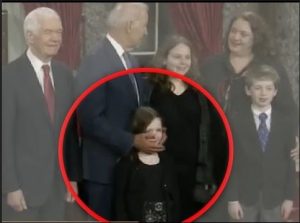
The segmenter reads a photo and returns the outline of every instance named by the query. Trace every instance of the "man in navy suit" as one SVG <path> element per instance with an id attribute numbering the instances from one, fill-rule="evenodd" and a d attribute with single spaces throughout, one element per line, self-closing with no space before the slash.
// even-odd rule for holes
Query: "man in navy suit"
<path id="1" fill-rule="evenodd" d="M 133 146 L 145 152 L 150 151 L 158 152 L 163 150 L 163 146 L 154 144 L 147 141 L 147 134 L 132 135 L 130 132 L 130 124 L 133 115 L 138 106 L 145 104 L 147 99 L 147 84 L 140 75 L 128 75 L 116 79 L 104 84 L 91 93 L 82 103 L 79 107 L 78 112 L 78 117 L 82 131 L 83 147 L 83 177 L 82 198 L 87 205 L 98 214 L 106 218 L 110 219 L 112 215 L 111 211 L 112 207 L 113 189 L 115 165 L 119 159 L 130 151 Z M 148 14 L 148 8 L 146 4 L 140 3 L 118 3 L 108 16 L 108 33 L 102 42 L 99 49 L 85 60 L 80 69 L 77 78 L 77 94 L 83 92 L 89 85 L 103 77 L 112 73 L 133 67 L 138 67 L 136 60 L 128 52 L 138 46 L 147 32 Z"/>
<path id="2" fill-rule="evenodd" d="M 65 116 L 73 100 L 72 75 L 69 69 L 51 58 L 57 54 L 62 42 L 62 24 L 59 16 L 53 9 L 42 7 L 34 10 L 27 15 L 24 22 L 24 32 L 28 49 L 25 53 L 2 70 L 2 178 L 2 204 L 4 220 L 33 220 L 37 221 L 46 220 L 63 220 L 64 215 L 65 195 L 65 189 L 60 175 L 57 156 L 59 131 Z M 72 157 L 76 148 L 76 143 L 68 147 L 75 150 L 65 152 Z M 74 179 L 76 173 L 69 173 L 69 178 Z M 76 165 L 73 161 L 68 159 L 68 162 Z M 67 200 L 72 201 L 69 193 Z"/>

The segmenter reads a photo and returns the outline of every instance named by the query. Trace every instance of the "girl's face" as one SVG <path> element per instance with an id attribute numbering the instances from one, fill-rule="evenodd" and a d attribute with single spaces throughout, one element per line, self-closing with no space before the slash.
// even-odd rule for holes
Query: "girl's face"
<path id="1" fill-rule="evenodd" d="M 151 123 L 150 123 L 146 129 L 146 133 L 148 133 L 152 136 L 148 138 L 148 140 L 157 144 L 159 144 L 162 138 L 163 132 L 161 120 L 160 118 L 156 118 L 154 119 L 153 119 Z"/>
<path id="2" fill-rule="evenodd" d="M 167 69 L 184 75 L 190 70 L 191 64 L 191 49 L 186 45 L 182 43 L 180 43 L 170 50 L 168 55 L 165 61 L 166 67 Z"/>
<path id="3" fill-rule="evenodd" d="M 253 45 L 253 42 L 254 36 L 249 23 L 248 21 L 241 19 L 236 19 L 238 20 L 234 21 L 231 27 L 228 38 L 228 45 L 230 52 L 239 55 L 247 55 L 251 54 Z"/>

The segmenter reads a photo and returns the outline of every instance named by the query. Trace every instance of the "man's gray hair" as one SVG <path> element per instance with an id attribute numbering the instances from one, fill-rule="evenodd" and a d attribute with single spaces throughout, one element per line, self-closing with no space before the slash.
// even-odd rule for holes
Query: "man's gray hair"
<path id="1" fill-rule="evenodd" d="M 132 2 L 130 3 L 117 3 L 114 8 L 113 8 L 109 14 L 107 19 L 107 23 L 106 23 L 108 28 L 112 28 L 119 27 L 125 24 L 126 22 L 131 21 L 136 19 L 136 17 L 137 13 L 129 13 L 128 6 L 137 7 L 135 8 L 145 9 L 147 12 L 148 10 L 148 5 L 144 3 Z M 137 12 L 141 11 L 137 9 L 137 11 L 135 12 Z"/>
<path id="2" fill-rule="evenodd" d="M 34 33 L 36 33 L 40 27 L 40 23 L 39 19 L 42 17 L 56 17 L 60 18 L 60 17 L 56 11 L 50 8 L 44 7 L 40 7 L 31 11 L 25 18 L 23 27 L 25 36 L 28 31 L 30 31 Z"/>

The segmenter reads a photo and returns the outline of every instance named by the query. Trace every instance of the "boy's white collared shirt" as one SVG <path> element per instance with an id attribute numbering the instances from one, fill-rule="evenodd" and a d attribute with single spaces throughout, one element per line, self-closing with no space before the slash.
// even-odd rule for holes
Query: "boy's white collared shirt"
<path id="1" fill-rule="evenodd" d="M 259 116 L 261 113 L 265 113 L 267 115 L 266 124 L 269 131 L 270 131 L 271 123 L 271 119 L 272 107 L 268 108 L 265 112 L 262 112 L 257 109 L 253 106 L 251 106 L 251 108 L 254 119 L 256 127 L 257 131 L 258 130 L 260 122 L 259 117 Z"/>

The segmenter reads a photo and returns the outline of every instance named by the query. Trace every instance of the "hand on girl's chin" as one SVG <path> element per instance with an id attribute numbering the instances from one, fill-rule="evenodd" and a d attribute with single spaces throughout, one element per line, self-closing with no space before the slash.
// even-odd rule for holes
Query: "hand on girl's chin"
<path id="1" fill-rule="evenodd" d="M 158 145 L 159 142 L 157 142 L 159 141 L 153 138 L 149 138 L 151 139 L 147 139 L 148 142 L 153 143 L 157 145 Z"/>

